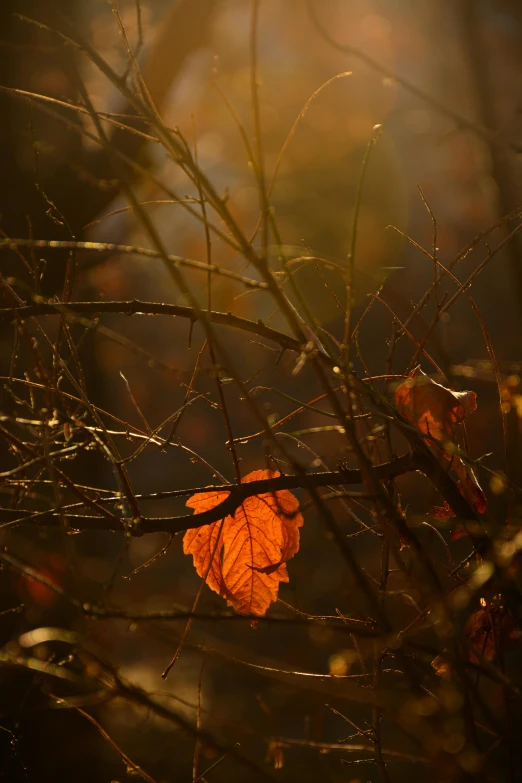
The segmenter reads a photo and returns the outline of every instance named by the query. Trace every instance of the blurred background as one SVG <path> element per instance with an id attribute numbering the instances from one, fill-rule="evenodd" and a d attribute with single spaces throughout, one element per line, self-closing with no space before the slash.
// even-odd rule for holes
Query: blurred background
<path id="1" fill-rule="evenodd" d="M 347 255 L 361 161 L 374 125 L 383 124 L 384 132 L 372 153 L 363 192 L 356 260 L 358 313 L 378 287 L 398 318 L 405 319 L 432 279 L 434 266 L 404 235 L 432 252 L 433 225 L 418 185 L 436 218 L 438 255 L 446 264 L 479 233 L 521 204 L 522 105 L 521 101 L 522 7 L 517 0 L 315 0 L 315 18 L 304 0 L 262 0 L 259 17 L 260 116 L 266 172 L 270 178 L 291 126 L 316 90 L 340 73 L 312 99 L 282 158 L 271 200 L 288 257 L 313 254 L 341 264 Z M 237 741 L 242 752 L 281 780 L 378 780 L 371 762 L 352 769 L 339 763 L 346 753 L 297 747 L 274 751 L 269 738 L 283 737 L 334 743 L 354 730 L 329 708 L 351 687 L 349 680 L 326 683 L 252 669 L 238 660 L 274 669 L 349 675 L 355 660 L 350 638 L 317 629 L 195 623 L 183 654 L 165 683 L 160 676 L 178 643 L 183 624 L 86 621 L 51 591 L 2 571 L 0 612 L 22 601 L 23 611 L 0 616 L 1 644 L 39 626 L 72 627 L 81 634 L 83 646 L 145 690 L 156 693 L 192 725 L 200 697 L 202 726 L 227 747 Z M 259 192 L 231 105 L 251 139 L 250 2 L 238 0 L 119 0 L 118 8 L 151 95 L 165 123 L 196 143 L 199 162 L 248 236 L 259 219 Z M 0 95 L 0 231 L 7 237 L 95 241 L 150 247 L 150 242 L 92 134 L 96 131 L 88 117 L 4 91 Z M 82 36 L 121 75 L 127 70 L 127 53 L 113 10 L 107 0 L 3 0 L 0 6 L 0 84 L 77 104 L 81 79 L 97 112 L 132 113 L 118 92 L 84 53 L 24 17 Z M 90 332 L 82 342 L 81 356 L 92 401 L 121 420 L 142 426 L 128 388 L 152 429 L 181 407 L 204 336 L 181 319 L 110 316 L 102 320 L 163 364 L 151 367 L 135 351 Z M 1 724 L 18 737 L 2 731 L 1 781 L 126 780 L 125 765 L 94 727 L 75 710 L 51 709 L 39 691 L 37 675 L 1 673 Z M 135 611 L 191 606 L 200 584 L 178 536 L 162 557 L 130 579 L 123 578 L 169 543 L 167 533 L 134 538 L 123 551 L 120 535 L 93 531 L 74 538 L 81 600 L 98 601 L 114 576 L 111 601 Z M 197 391 L 207 394 L 187 410 L 175 436 L 208 463 L 179 448 L 147 450 L 128 466 L 135 492 L 150 493 L 214 482 L 213 469 L 234 480 L 223 420 L 207 401 L 217 395 L 208 372 L 198 379 Z M 474 456 L 492 452 L 488 465 L 496 469 L 502 462 L 497 396 L 482 330 L 467 300 L 462 296 L 429 342 L 429 350 L 456 388 L 474 388 L 481 404 L 468 433 Z M 504 407 L 511 418 L 513 479 L 519 477 L 518 403 L 522 356 L 522 255 L 516 239 L 497 255 L 476 280 L 472 290 L 506 381 Z M 157 145 L 112 129 L 111 142 L 154 176 L 128 176 L 170 253 L 204 261 L 205 237 L 201 224 L 168 198 L 161 183 L 184 199 L 198 196 L 179 168 Z M 94 707 L 97 718 L 115 740 L 157 781 L 191 780 L 194 740 L 151 712 L 116 699 Z M 281 586 L 280 598 L 305 613 L 353 613 L 353 587 L 337 551 L 310 509 L 305 518 L 300 554 L 289 564 L 290 584 Z M 71 299 L 185 302 L 158 260 L 127 254 L 83 255 Z M 302 401 L 320 393 L 310 370 L 292 375 L 296 360 L 286 354 L 276 366 L 274 349 L 222 328 L 239 376 L 260 389 L 258 401 L 276 421 L 295 406 L 271 391 L 275 387 Z M 16 529 L 7 542 L 29 562 L 69 588 L 67 557 L 57 532 Z M 303 449 L 295 433 L 325 423 L 308 409 L 289 425 L 285 444 L 305 466 L 334 468 L 344 452 L 336 432 L 309 436 Z M 270 300 L 219 277 L 212 288 L 212 308 L 285 329 Z M 331 275 L 329 292 L 312 269 L 304 269 L 298 279 L 316 320 L 339 339 L 344 317 L 334 298 L 343 295 L 339 280 Z M 371 373 L 383 373 L 395 317 L 378 301 L 361 330 L 361 348 Z M 111 468 L 95 453 L 70 467 L 78 482 L 114 491 Z M 41 291 L 46 297 L 61 293 L 67 254 L 43 252 Z M 225 387 L 236 438 L 259 429 L 232 387 Z M 242 475 L 264 466 L 264 441 L 257 437 L 240 447 Z M 257 774 L 228 758 L 215 768 L 207 780 L 255 780 Z M 213 242 L 213 261 L 240 273 L 245 264 L 224 242 Z M 144 505 L 151 516 L 184 513 L 183 500 L 148 501 Z M 0 337 L 1 374 L 6 377 L 12 353 L 12 330 L 2 323 Z M 404 337 L 399 344 L 391 372 L 402 373 L 416 350 Z M 370 573 L 379 573 L 378 548 L 354 538 Z M 0 268 L 5 276 L 23 277 L 18 256 L 1 252 Z M 487 255 L 484 243 L 457 268 L 462 280 Z M 394 780 L 417 780 L 418 770 L 399 761 L 389 767 Z M 410 502 L 426 509 L 438 499 L 425 483 Z M 221 610 L 225 603 L 205 589 L 200 610 Z M 206 302 L 205 278 L 186 274 L 202 305 Z M 367 707 L 352 704 L 350 715 L 360 726 L 371 717 Z M 214 750 L 202 748 L 202 772 L 219 757 Z M 493 236 L 492 247 L 506 235 L 505 225 Z M 430 314 L 415 326 L 421 336 Z M 131 454 L 136 444 L 122 444 L 122 453 Z M 383 744 L 397 741 L 391 728 Z M 83 137 L 71 124 L 83 124 Z"/>

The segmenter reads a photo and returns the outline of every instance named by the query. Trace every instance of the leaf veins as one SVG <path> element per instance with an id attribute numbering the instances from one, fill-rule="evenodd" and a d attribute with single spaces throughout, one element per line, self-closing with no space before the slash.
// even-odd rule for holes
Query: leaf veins
<path id="1" fill-rule="evenodd" d="M 297 498 L 288 490 L 278 490 L 246 498 L 233 515 L 200 528 L 188 530 L 184 535 L 183 546 L 185 554 L 192 554 L 194 565 L 199 576 L 205 579 L 208 586 L 225 599 L 238 613 L 264 616 L 271 602 L 277 599 L 279 583 L 289 581 L 286 563 L 299 549 L 299 528 L 303 523 Z M 228 492 L 220 490 L 193 495 L 185 504 L 198 514 L 214 508 L 228 497 Z M 242 483 L 278 477 L 279 473 L 260 469 L 249 474 L 242 479 Z"/>

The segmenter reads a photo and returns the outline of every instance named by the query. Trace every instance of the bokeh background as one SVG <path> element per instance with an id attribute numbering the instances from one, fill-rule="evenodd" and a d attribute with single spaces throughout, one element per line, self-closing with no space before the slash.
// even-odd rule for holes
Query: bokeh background
<path id="1" fill-rule="evenodd" d="M 432 279 L 433 266 L 400 232 L 431 251 L 433 224 L 417 188 L 419 184 L 435 216 L 440 260 L 449 262 L 474 236 L 520 204 L 522 8 L 517 0 L 316 0 L 316 18 L 340 48 L 323 37 L 304 0 L 262 0 L 259 21 L 260 112 L 266 170 L 270 176 L 290 128 L 313 93 L 331 77 L 349 71 L 322 89 L 310 104 L 283 157 L 271 200 L 289 257 L 311 253 L 342 263 L 348 251 L 359 167 L 374 124 L 383 124 L 384 132 L 373 152 L 364 189 L 357 250 L 357 306 L 360 312 L 380 284 L 397 317 L 404 319 Z M 355 660 L 349 639 L 326 631 L 196 623 L 183 654 L 165 684 L 159 677 L 177 644 L 183 625 L 85 621 L 54 595 L 2 572 L 1 610 L 23 600 L 24 611 L 0 617 L 1 643 L 37 626 L 73 627 L 83 635 L 84 645 L 145 690 L 157 693 L 193 723 L 201 676 L 202 726 L 275 772 L 270 737 L 331 742 L 352 733 L 351 727 L 325 705 L 341 700 L 345 684 L 278 676 L 240 661 L 277 669 L 348 675 Z M 138 57 L 148 86 L 166 124 L 197 140 L 198 160 L 249 235 L 259 218 L 258 191 L 239 130 L 224 95 L 251 137 L 250 4 L 245 0 L 140 0 L 142 40 Z M 59 107 L 53 117 L 23 96 L 0 93 L 0 230 L 7 236 L 101 241 L 146 247 L 151 246 L 97 145 L 62 121 L 72 115 Z M 98 112 L 129 112 L 117 91 L 82 53 L 17 14 L 81 34 L 121 74 L 128 67 L 125 48 L 110 4 L 103 0 L 4 0 L 0 5 L 0 84 L 76 103 L 79 73 Z M 203 337 L 180 319 L 109 317 L 102 320 L 171 368 L 148 367 L 136 353 L 98 335 L 87 335 L 81 353 L 93 401 L 123 420 L 141 425 L 121 372 L 150 426 L 154 428 L 181 406 Z M 78 712 L 48 708 L 32 675 L 2 676 L 1 722 L 20 737 L 17 748 L 1 733 L 0 780 L 126 780 L 126 771 L 116 753 Z M 429 349 L 457 388 L 475 388 L 482 403 L 468 434 L 475 456 L 491 451 L 490 467 L 501 465 L 500 417 L 483 334 L 466 298 L 460 299 L 435 334 Z M 522 341 L 522 254 L 514 241 L 478 277 L 472 289 L 506 380 L 506 410 L 511 418 L 513 478 L 520 474 L 517 407 Z M 163 556 L 131 579 L 123 578 L 168 543 L 166 533 L 134 539 L 124 553 L 110 597 L 116 604 L 141 611 L 191 605 L 200 583 L 177 538 Z M 96 706 L 96 716 L 114 739 L 158 781 L 190 780 L 194 740 L 147 712 L 116 700 Z M 281 588 L 282 600 L 313 614 L 353 611 L 353 587 L 336 549 L 310 509 L 299 554 L 289 566 L 291 582 Z M 158 260 L 128 255 L 85 256 L 75 282 L 74 299 L 130 300 L 134 298 L 185 304 Z M 224 330 L 240 376 L 260 388 L 258 400 L 277 419 L 294 406 L 271 391 L 274 386 L 300 400 L 312 399 L 319 391 L 308 369 L 292 376 L 294 361 L 244 337 Z M 167 451 L 149 449 L 129 466 L 136 493 L 210 484 L 212 472 L 175 446 Z M 233 474 L 222 417 L 203 398 L 188 409 L 177 434 L 184 444 L 232 481 Z M 82 598 L 96 602 L 111 579 L 123 543 L 118 535 L 85 532 L 74 540 Z M 278 774 L 280 780 L 377 780 L 371 763 L 351 768 L 339 763 L 344 754 L 289 746 Z M 204 260 L 206 239 L 200 225 L 176 205 L 151 203 L 146 206 L 169 252 Z M 19 529 L 8 542 L 30 562 L 68 585 L 67 560 L 56 533 Z M 177 166 L 158 147 L 114 132 L 112 141 L 182 197 L 196 196 Z M 284 327 L 270 301 L 223 278 L 212 284 L 213 308 Z M 360 337 L 370 371 L 383 372 L 394 317 L 377 302 Z M 322 327 L 338 337 L 342 334 L 343 315 L 313 269 L 298 275 L 306 299 Z M 309 437 L 305 451 L 288 435 L 286 444 L 303 464 L 334 467 L 343 453 L 336 432 Z M 95 455 L 74 467 L 84 483 L 114 490 L 108 464 Z M 62 286 L 66 254 L 47 254 L 41 291 L 52 297 Z M 243 475 L 265 464 L 261 437 L 239 447 Z M 254 433 L 258 427 L 227 387 L 236 437 Z M 132 45 L 139 44 L 138 5 L 132 0 L 117 3 Z M 255 774 L 235 766 L 231 758 L 209 773 L 208 780 L 255 780 Z M 150 179 L 133 175 L 133 188 L 142 202 L 166 200 L 165 192 Z M 213 261 L 238 272 L 245 265 L 223 242 L 213 244 Z M 182 499 L 147 502 L 150 515 L 183 514 Z M 404 338 L 397 348 L 393 372 L 402 372 L 415 350 Z M 325 420 L 306 410 L 286 432 L 318 427 Z M 12 349 L 12 332 L 2 324 L 0 351 L 5 376 Z M 393 780 L 417 780 L 418 770 L 399 763 L 392 767 Z M 425 483 L 410 502 L 421 509 L 437 500 Z M 7 276 L 20 274 L 17 257 L 3 253 L 0 268 Z M 367 569 L 378 571 L 378 550 L 361 541 Z M 484 245 L 459 268 L 463 277 L 484 257 Z M 224 608 L 219 598 L 205 590 L 202 606 L 207 610 Z M 187 274 L 202 303 L 206 301 L 204 279 Z M 213 380 L 203 374 L 197 389 L 215 397 Z M 358 705 L 349 715 L 361 725 L 371 714 Z M 202 770 L 216 759 L 211 750 L 202 750 Z M 394 73 L 418 88 L 428 99 L 397 82 Z M 333 292 L 342 295 L 340 282 L 331 276 Z M 80 117 L 87 132 L 94 133 L 89 118 Z M 391 728 L 384 744 L 396 741 Z"/>

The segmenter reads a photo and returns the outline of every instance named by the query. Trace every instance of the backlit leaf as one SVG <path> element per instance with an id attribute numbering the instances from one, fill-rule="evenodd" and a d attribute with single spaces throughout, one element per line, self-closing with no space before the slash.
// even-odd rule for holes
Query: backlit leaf
<path id="1" fill-rule="evenodd" d="M 299 528 L 303 523 L 298 501 L 287 489 L 248 497 L 231 517 L 185 532 L 183 544 L 184 553 L 193 555 L 194 565 L 199 576 L 206 579 L 207 585 L 224 598 L 238 613 L 264 616 L 271 602 L 277 599 L 279 583 L 289 581 L 285 563 L 299 550 Z M 225 500 L 229 493 L 221 490 L 194 494 L 185 504 L 198 514 L 213 508 Z M 279 473 L 261 469 L 251 473 L 242 479 L 243 483 L 277 477 Z"/>

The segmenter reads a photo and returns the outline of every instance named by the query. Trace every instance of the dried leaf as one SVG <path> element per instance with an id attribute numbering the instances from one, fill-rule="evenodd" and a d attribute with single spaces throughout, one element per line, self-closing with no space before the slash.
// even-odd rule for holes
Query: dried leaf
<path id="1" fill-rule="evenodd" d="M 447 680 L 451 680 L 451 664 L 447 659 L 440 655 L 432 660 L 431 665 L 433 667 L 435 674 L 440 677 Z"/>
<path id="2" fill-rule="evenodd" d="M 494 661 L 497 657 L 497 646 L 500 653 L 510 649 L 514 649 L 522 645 L 522 630 L 511 613 L 501 606 L 488 608 L 482 608 L 476 611 L 469 617 L 464 629 L 464 633 L 475 648 L 489 661 Z M 481 660 L 468 649 L 466 655 L 467 659 L 479 665 Z"/>
<path id="3" fill-rule="evenodd" d="M 446 500 L 442 506 L 434 506 L 430 509 L 429 514 L 440 522 L 446 522 L 450 519 L 456 516 L 454 512 Z M 469 535 L 467 531 L 459 520 L 451 532 L 450 537 L 453 542 Z"/>
<path id="4" fill-rule="evenodd" d="M 455 425 L 462 423 L 465 417 L 476 410 L 476 393 L 471 391 L 461 392 L 454 392 L 435 382 L 417 366 L 408 378 L 397 387 L 395 394 L 395 404 L 401 415 L 417 427 L 420 431 L 436 440 L 443 441 L 448 437 L 456 439 Z"/>
<path id="5" fill-rule="evenodd" d="M 457 475 L 460 492 L 477 513 L 485 513 L 487 501 L 471 467 L 456 455 L 451 453 L 452 446 L 458 443 L 459 427 L 464 421 L 465 417 L 477 409 L 476 396 L 474 391 L 454 392 L 432 380 L 418 366 L 409 377 L 396 388 L 394 401 L 399 414 L 418 429 L 424 436 L 441 463 L 446 467 L 448 462 Z M 443 448 L 437 442 L 444 444 Z"/>
<path id="6" fill-rule="evenodd" d="M 272 493 L 265 493 L 247 498 L 232 516 L 197 529 L 189 530 L 185 533 L 183 547 L 185 554 L 193 554 L 193 562 L 199 576 L 206 579 L 207 585 L 221 596 L 239 613 L 263 616 L 271 603 L 277 599 L 279 583 L 289 581 L 285 563 L 299 550 L 299 528 L 303 523 L 298 501 L 289 490 L 278 490 Z M 198 514 L 213 508 L 225 500 L 229 493 L 225 491 L 212 491 L 194 495 L 185 503 Z M 243 483 L 277 477 L 279 473 L 266 470 L 252 472 L 242 479 Z"/>
<path id="7" fill-rule="evenodd" d="M 454 529 L 452 531 L 450 537 L 452 541 L 456 541 L 469 535 L 463 526 L 461 522 L 458 522 Z"/>
<path id="8" fill-rule="evenodd" d="M 430 510 L 429 515 L 435 517 L 439 522 L 444 522 L 453 517 L 455 517 L 455 514 L 446 500 L 442 506 L 433 506 Z"/>

